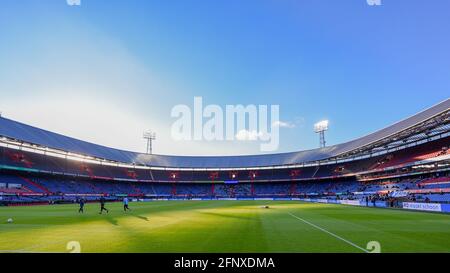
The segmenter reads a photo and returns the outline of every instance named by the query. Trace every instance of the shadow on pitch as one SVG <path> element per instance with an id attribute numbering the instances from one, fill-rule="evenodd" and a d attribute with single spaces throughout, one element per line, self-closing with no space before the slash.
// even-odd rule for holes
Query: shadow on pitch
<path id="1" fill-rule="evenodd" d="M 118 226 L 118 221 L 113 217 L 108 217 L 104 220 L 108 221 L 111 224 L 115 226 Z M 149 219 L 147 217 L 131 213 L 128 214 L 130 215 L 137 218 L 145 221 L 149 221 Z"/>
<path id="2" fill-rule="evenodd" d="M 253 217 L 240 216 L 231 214 L 225 214 L 209 212 L 199 212 L 202 214 L 213 216 L 220 217 L 229 218 L 245 220 L 255 221 L 257 220 Z"/>
<path id="3" fill-rule="evenodd" d="M 115 218 L 111 217 L 107 217 L 106 220 L 110 223 L 115 226 L 118 226 L 118 222 Z"/>
<path id="4" fill-rule="evenodd" d="M 128 213 L 131 215 L 135 217 L 145 221 L 149 221 L 149 219 L 147 217 L 131 213 Z"/>

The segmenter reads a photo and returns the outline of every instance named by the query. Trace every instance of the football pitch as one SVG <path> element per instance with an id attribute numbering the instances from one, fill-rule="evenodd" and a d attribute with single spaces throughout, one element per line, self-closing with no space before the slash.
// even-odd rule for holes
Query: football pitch
<path id="1" fill-rule="evenodd" d="M 95 203 L 86 205 L 84 214 L 78 214 L 78 204 L 24 207 L 0 207 L 0 252 L 71 252 L 66 248 L 69 242 L 78 242 L 82 252 L 150 252 L 188 252 L 203 253 L 207 252 L 220 253 L 234 252 L 243 253 L 275 252 L 288 253 L 294 252 L 333 253 L 348 252 L 361 253 L 368 252 L 379 244 L 381 252 L 450 252 L 450 215 L 399 210 L 356 207 L 340 205 L 305 203 L 290 201 L 157 201 L 144 203 L 130 203 L 130 212 L 123 212 L 121 203 L 108 203 L 106 207 L 110 209 L 109 214 L 99 215 L 99 205 Z M 13 223 L 6 223 L 9 218 L 13 219 Z M 271 207 L 263 208 L 264 204 Z"/>

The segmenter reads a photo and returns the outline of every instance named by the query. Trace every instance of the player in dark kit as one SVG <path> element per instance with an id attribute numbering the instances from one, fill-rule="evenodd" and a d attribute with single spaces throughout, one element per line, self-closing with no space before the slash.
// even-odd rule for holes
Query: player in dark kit
<path id="1" fill-rule="evenodd" d="M 101 215 L 104 209 L 108 214 L 109 212 L 109 210 L 105 208 L 105 205 L 106 201 L 104 197 L 103 196 L 100 198 L 100 202 L 101 208 L 99 215 L 100 213 Z"/>
<path id="2" fill-rule="evenodd" d="M 77 212 L 81 213 L 84 213 L 84 209 L 85 201 L 83 198 L 80 198 L 78 202 L 79 202 L 79 211 Z"/>

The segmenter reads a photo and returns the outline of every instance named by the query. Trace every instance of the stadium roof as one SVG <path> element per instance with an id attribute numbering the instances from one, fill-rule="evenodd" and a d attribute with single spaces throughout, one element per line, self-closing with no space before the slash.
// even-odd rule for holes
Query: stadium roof
<path id="1" fill-rule="evenodd" d="M 378 145 L 384 145 L 397 139 L 392 137 L 405 132 L 412 134 L 408 130 L 428 121 L 444 113 L 448 113 L 450 108 L 450 98 L 440 103 L 415 115 L 368 135 L 345 143 L 318 149 L 286 153 L 263 155 L 221 156 L 184 156 L 150 155 L 111 148 L 91 143 L 41 129 L 8 119 L 0 117 L 0 136 L 18 141 L 64 151 L 122 163 L 144 165 L 154 167 L 183 168 L 244 168 L 291 165 L 302 164 L 336 158 L 361 152 L 368 147 L 374 147 Z M 444 119 L 448 121 L 448 114 Z"/>

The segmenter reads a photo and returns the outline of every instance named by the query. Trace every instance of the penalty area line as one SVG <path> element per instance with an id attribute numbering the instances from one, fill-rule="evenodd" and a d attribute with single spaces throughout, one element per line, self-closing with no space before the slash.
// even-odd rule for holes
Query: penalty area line
<path id="1" fill-rule="evenodd" d="M 333 233 L 308 221 L 297 216 L 289 212 L 288 213 L 288 214 L 297 219 L 309 225 L 338 239 L 354 247 L 367 253 L 371 253 L 369 251 L 359 246 L 352 242 Z"/>

